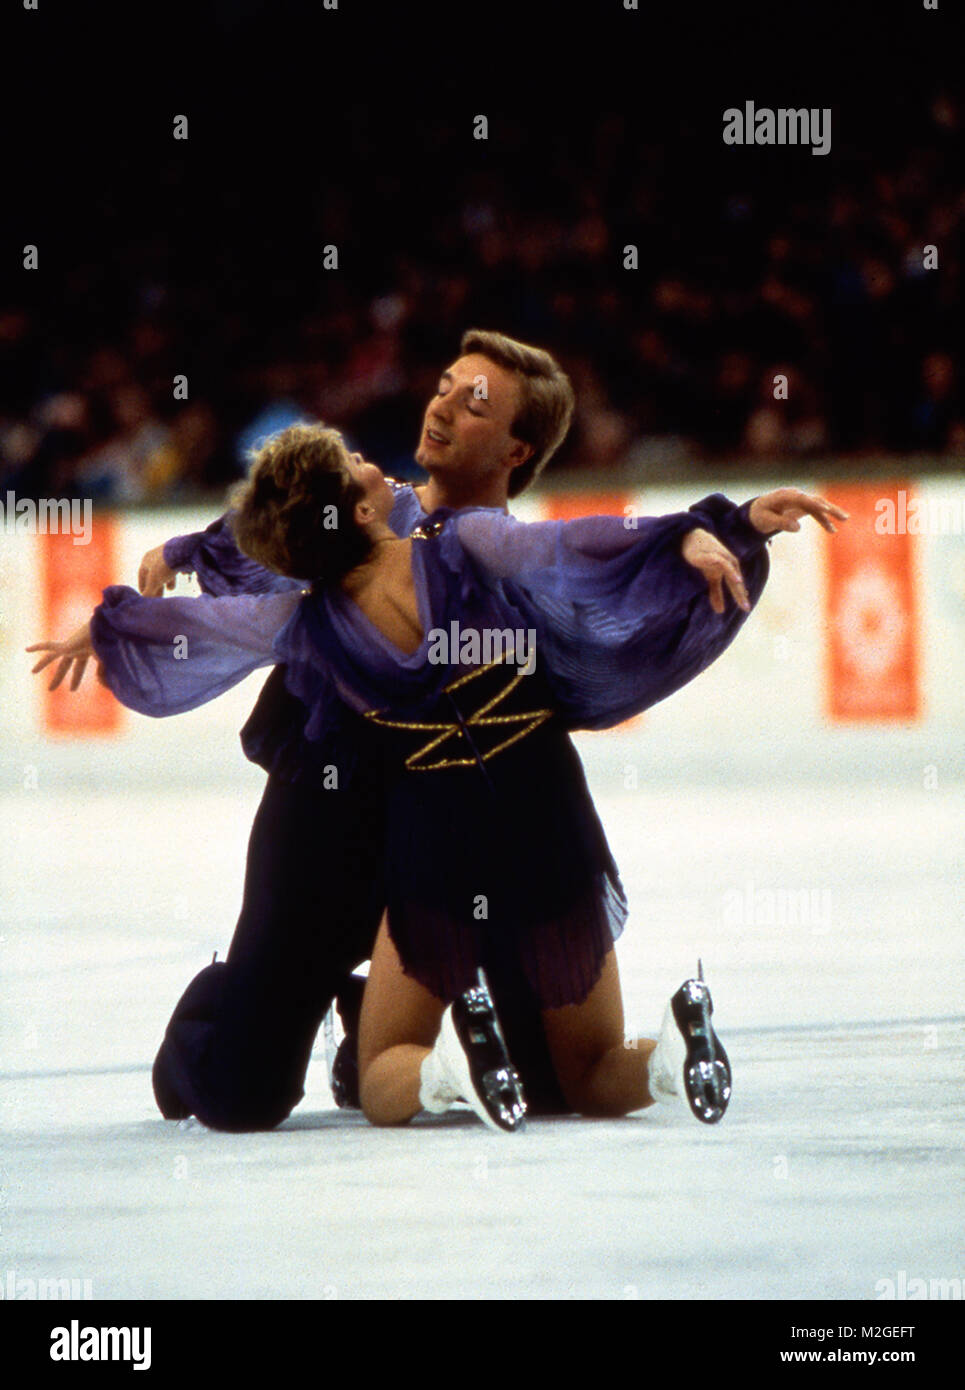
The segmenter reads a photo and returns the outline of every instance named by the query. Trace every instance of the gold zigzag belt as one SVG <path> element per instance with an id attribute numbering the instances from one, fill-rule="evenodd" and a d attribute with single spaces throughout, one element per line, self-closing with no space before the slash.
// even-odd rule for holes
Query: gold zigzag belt
<path id="1" fill-rule="evenodd" d="M 551 708 L 512 713 L 490 713 L 509 697 L 524 678 L 523 671 L 517 671 L 497 693 L 473 713 L 463 716 L 457 712 L 457 718 L 449 721 L 406 721 L 387 718 L 381 711 L 367 711 L 364 717 L 381 726 L 393 729 L 431 733 L 436 735 L 405 759 L 405 769 L 416 771 L 475 766 L 492 758 L 531 733 L 553 716 Z M 494 746 L 484 751 L 478 749 L 468 730 L 503 728 L 513 727 L 514 731 Z M 431 762 L 423 760 L 451 738 L 462 739 L 473 751 L 469 756 L 445 758 Z M 449 695 L 504 663 L 503 657 L 462 675 L 441 690 L 440 694 Z"/>

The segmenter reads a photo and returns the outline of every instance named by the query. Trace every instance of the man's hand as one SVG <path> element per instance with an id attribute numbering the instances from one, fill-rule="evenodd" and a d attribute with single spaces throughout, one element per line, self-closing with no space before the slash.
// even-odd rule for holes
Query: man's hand
<path id="1" fill-rule="evenodd" d="M 750 604 L 737 558 L 713 535 L 702 527 L 691 530 L 683 539 L 681 553 L 684 559 L 699 570 L 709 582 L 711 608 L 720 615 L 725 611 L 724 582 L 740 607 L 746 612 L 750 612 Z"/>
<path id="2" fill-rule="evenodd" d="M 163 545 L 147 552 L 141 560 L 138 577 L 138 584 L 141 594 L 148 597 L 161 597 L 165 589 L 174 590 L 177 573 L 168 566 L 164 559 Z"/>
<path id="3" fill-rule="evenodd" d="M 32 674 L 37 674 L 59 658 L 60 664 L 48 688 L 53 691 L 62 683 L 73 667 L 70 689 L 75 692 L 80 684 L 90 658 L 95 655 L 91 640 L 89 621 L 64 641 L 34 644 L 25 648 L 29 652 L 44 651 L 49 653 L 32 668 Z"/>
<path id="4" fill-rule="evenodd" d="M 837 529 L 830 520 L 831 515 L 843 521 L 848 519 L 849 514 L 826 500 L 794 488 L 782 488 L 756 498 L 752 503 L 748 513 L 751 524 L 763 534 L 785 531 L 800 531 L 800 516 L 812 515 L 823 528 L 833 534 Z"/>

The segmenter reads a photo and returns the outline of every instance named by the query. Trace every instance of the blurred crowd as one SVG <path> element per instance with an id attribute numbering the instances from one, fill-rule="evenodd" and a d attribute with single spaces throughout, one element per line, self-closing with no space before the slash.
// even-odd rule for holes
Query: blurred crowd
<path id="1" fill-rule="evenodd" d="M 306 200 L 295 236 L 259 260 L 264 220 L 229 204 L 210 265 L 178 255 L 184 223 L 141 226 L 122 202 L 97 209 L 99 237 L 80 244 L 73 262 L 0 304 L 0 496 L 85 496 L 127 504 L 182 498 L 219 489 L 242 473 L 251 443 L 296 418 L 320 418 L 343 427 L 352 442 L 397 476 L 414 476 L 412 454 L 423 410 L 465 327 L 496 328 L 552 350 L 572 376 L 579 401 L 574 430 L 551 467 L 597 474 L 626 465 L 654 478 L 682 459 L 760 461 L 883 451 L 965 456 L 961 292 L 964 203 L 961 113 L 951 97 L 938 93 L 920 127 L 885 156 L 854 152 L 833 166 L 798 150 L 741 165 L 715 148 L 706 178 L 631 139 L 622 116 L 601 116 L 582 151 L 548 147 L 535 170 L 522 127 L 496 153 L 461 162 L 455 134 L 439 127 L 418 189 L 407 189 L 403 170 L 324 179 Z M 157 174 L 159 200 L 191 205 L 175 152 Z M 321 270 L 323 245 L 340 247 L 339 271 Z M 638 247 L 638 268 L 623 266 L 627 244 Z M 186 376 L 186 399 L 176 399 L 175 377 Z M 385 210 L 395 205 L 405 212 L 386 227 Z M 928 245 L 937 248 L 937 269 L 926 268 Z"/>

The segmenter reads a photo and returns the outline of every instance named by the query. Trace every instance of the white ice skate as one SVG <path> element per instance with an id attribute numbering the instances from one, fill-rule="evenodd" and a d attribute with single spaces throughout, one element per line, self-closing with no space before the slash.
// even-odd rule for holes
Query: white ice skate
<path id="1" fill-rule="evenodd" d="M 467 1102 L 488 1127 L 500 1131 L 516 1131 L 523 1126 L 526 1105 L 519 1076 L 512 1065 L 490 995 L 484 971 L 479 969 L 479 985 L 463 993 L 444 1011 L 436 1044 L 423 1061 L 421 1071 L 420 1104 L 430 1113 L 443 1113 L 459 1100 Z"/>
<path id="2" fill-rule="evenodd" d="M 698 978 L 685 981 L 667 1005 L 658 1042 L 648 1061 L 650 1094 L 660 1101 L 686 1102 L 698 1120 L 709 1124 L 716 1123 L 722 1118 L 730 1099 L 732 1086 L 731 1070 L 726 1053 L 710 1023 L 713 1007 L 709 990 L 703 980 L 702 963 L 698 961 Z"/>

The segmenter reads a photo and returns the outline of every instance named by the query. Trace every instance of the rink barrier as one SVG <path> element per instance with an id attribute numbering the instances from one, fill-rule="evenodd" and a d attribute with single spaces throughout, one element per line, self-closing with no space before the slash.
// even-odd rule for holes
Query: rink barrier
<path id="1" fill-rule="evenodd" d="M 793 479 L 795 485 L 835 500 L 852 514 L 833 537 L 805 517 L 799 534 L 777 536 L 770 544 L 771 575 L 760 603 L 730 649 L 698 680 L 632 723 L 645 736 L 711 741 L 734 730 L 735 714 L 761 738 L 810 737 L 835 729 L 906 729 L 942 735 L 961 729 L 965 683 L 965 537 L 962 532 L 965 480 L 945 476 L 904 481 L 834 482 Z M 154 737 L 144 732 L 151 724 L 177 725 L 186 742 L 224 735 L 234 742 L 265 676 L 260 671 L 215 702 L 177 720 L 149 721 L 127 713 L 89 673 L 79 694 L 46 691 L 46 682 L 31 677 L 23 646 L 44 637 L 64 637 L 88 615 L 107 583 L 135 584 L 141 556 L 171 536 L 201 529 L 213 519 L 216 506 L 152 511 L 95 511 L 91 544 L 73 545 L 66 536 L 0 532 L 0 726 L 6 734 L 69 740 Z M 708 483 L 571 493 L 544 491 L 514 500 L 511 511 L 525 522 L 600 513 L 646 516 L 683 510 L 716 486 L 710 477 Z M 737 502 L 788 483 L 788 478 L 729 482 L 720 489 Z M 178 593 L 198 592 L 195 580 L 180 577 Z M 916 499 L 924 510 L 917 526 L 912 515 Z M 890 524 L 881 525 L 885 502 Z"/>

